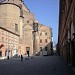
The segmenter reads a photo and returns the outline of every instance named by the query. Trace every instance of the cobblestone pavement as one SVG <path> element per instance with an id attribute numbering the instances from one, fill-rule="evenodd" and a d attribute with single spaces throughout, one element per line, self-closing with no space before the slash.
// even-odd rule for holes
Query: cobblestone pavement
<path id="1" fill-rule="evenodd" d="M 19 58 L 15 58 L 7 60 L 0 60 L 0 75 L 75 75 L 75 74 L 66 64 L 60 56 L 36 56 L 38 57 L 24 58 L 23 62 L 19 60 L 21 59 Z"/>

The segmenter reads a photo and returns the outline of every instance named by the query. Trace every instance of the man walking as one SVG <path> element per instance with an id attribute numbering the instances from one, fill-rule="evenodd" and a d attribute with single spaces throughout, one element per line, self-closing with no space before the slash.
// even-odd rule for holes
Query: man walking
<path id="1" fill-rule="evenodd" d="M 23 61 L 23 57 L 21 53 L 21 61 Z"/>

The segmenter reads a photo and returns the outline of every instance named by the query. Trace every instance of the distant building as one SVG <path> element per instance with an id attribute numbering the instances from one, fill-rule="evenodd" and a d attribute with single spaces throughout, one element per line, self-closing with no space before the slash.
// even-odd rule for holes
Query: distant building
<path id="1" fill-rule="evenodd" d="M 26 55 L 28 50 L 29 50 L 30 55 L 46 55 L 51 53 L 51 49 L 52 35 L 52 31 L 50 27 L 46 26 L 45 26 L 41 24 L 36 20 L 35 21 L 34 14 L 33 15 L 23 2 L 22 0 L 3 0 L 5 1 L 0 1 L 0 57 L 4 57 L 4 58 L 8 56 L 11 57 L 13 57 L 15 55 Z"/>
<path id="2" fill-rule="evenodd" d="M 41 25 L 43 24 L 38 24 L 38 31 L 34 32 L 35 34 L 34 33 L 35 37 L 34 36 L 35 40 L 35 43 L 34 41 L 35 46 L 33 47 L 36 49 L 34 49 L 37 55 L 38 54 L 39 54 L 40 51 L 41 55 L 46 55 L 47 53 L 47 55 L 51 54 L 51 48 L 52 36 L 51 38 L 52 34 L 51 36 L 52 32 L 51 28 L 50 28 L 47 26 Z"/>
<path id="3" fill-rule="evenodd" d="M 75 0 L 60 0 L 60 6 L 59 19 L 59 29 L 58 42 L 58 47 L 60 48 L 57 48 L 61 51 L 59 51 L 60 53 L 60 55 L 62 55 L 67 62 L 73 64 L 75 64 Z"/>
<path id="4" fill-rule="evenodd" d="M 58 54 L 59 55 L 60 55 L 59 44 L 57 42 L 56 47 L 56 51 Z"/>

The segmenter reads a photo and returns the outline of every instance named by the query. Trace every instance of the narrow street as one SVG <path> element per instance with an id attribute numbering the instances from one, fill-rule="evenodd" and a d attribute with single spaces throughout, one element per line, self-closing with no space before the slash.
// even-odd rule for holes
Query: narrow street
<path id="1" fill-rule="evenodd" d="M 7 60 L 0 60 L 0 75 L 75 75 L 75 74 L 70 68 L 70 66 L 69 68 L 60 56 L 36 56 L 38 57 L 24 58 L 23 62 L 19 60 L 21 59 L 19 58 L 15 58 Z"/>

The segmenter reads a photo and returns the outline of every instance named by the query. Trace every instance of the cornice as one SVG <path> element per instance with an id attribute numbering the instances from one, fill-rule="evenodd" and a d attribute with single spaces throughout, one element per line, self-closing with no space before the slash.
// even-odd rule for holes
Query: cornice
<path id="1" fill-rule="evenodd" d="M 21 8 L 18 4 L 14 3 L 0 3 L 0 5 L 7 4 L 15 5 L 16 6 L 20 8 L 21 10 Z"/>
<path id="2" fill-rule="evenodd" d="M 2 27 L 0 27 L 0 29 L 2 29 L 11 33 L 15 35 L 20 36 L 20 35 L 16 33 L 6 29 Z"/>

